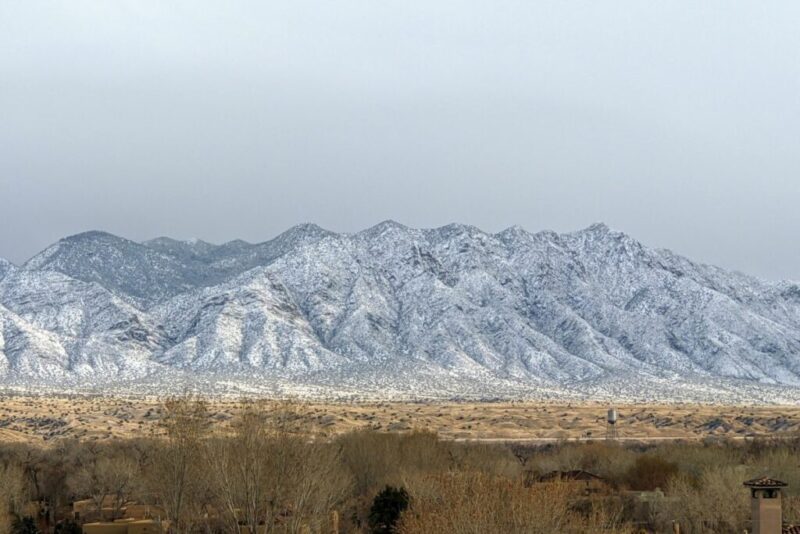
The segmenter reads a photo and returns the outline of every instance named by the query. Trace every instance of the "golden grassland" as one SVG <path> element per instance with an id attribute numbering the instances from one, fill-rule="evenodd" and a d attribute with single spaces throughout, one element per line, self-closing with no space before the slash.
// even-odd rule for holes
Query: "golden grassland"
<path id="1" fill-rule="evenodd" d="M 331 436 L 362 428 L 393 432 L 421 429 L 436 432 L 442 439 L 493 441 L 519 441 L 544 442 L 554 440 L 595 439 L 605 437 L 607 405 L 597 403 L 549 404 L 532 402 L 450 403 L 439 402 L 421 403 L 396 402 L 346 403 L 296 403 L 295 408 L 314 434 Z M 151 435 L 158 431 L 164 399 L 75 396 L 0 395 L 0 441 L 43 442 L 61 437 L 93 440 Z M 621 438 L 634 440 L 699 439 L 710 437 L 736 438 L 749 436 L 796 435 L 800 430 L 800 406 L 724 406 L 683 404 L 669 405 L 619 405 L 618 431 Z M 208 403 L 214 426 L 226 428 L 241 406 L 242 399 L 210 399 Z"/>

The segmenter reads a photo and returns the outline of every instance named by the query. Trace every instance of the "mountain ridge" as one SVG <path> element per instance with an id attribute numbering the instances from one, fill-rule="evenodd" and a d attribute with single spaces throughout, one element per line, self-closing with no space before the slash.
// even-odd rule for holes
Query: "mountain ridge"
<path id="1" fill-rule="evenodd" d="M 658 400 L 760 399 L 796 398 L 800 384 L 800 288 L 792 281 L 771 282 L 695 262 L 664 249 L 654 249 L 601 223 L 571 233 L 531 232 L 515 225 L 493 235 L 465 223 L 418 230 L 389 220 L 356 233 L 342 235 L 308 223 L 293 227 L 271 240 L 253 244 L 239 240 L 217 245 L 198 240 L 182 241 L 164 237 L 138 243 L 103 232 L 89 232 L 61 239 L 18 268 L 0 269 L 0 301 L 9 333 L 28 344 L 0 343 L 0 383 L 14 388 L 41 382 L 51 389 L 124 387 L 143 390 L 168 378 L 213 391 L 293 391 L 300 395 L 323 391 L 328 395 L 389 391 L 404 395 L 435 396 L 446 390 L 453 397 L 580 396 L 582 391 L 599 397 L 621 391 Z M 36 357 L 49 364 L 37 374 Z M 51 351 L 63 365 L 54 372 Z"/>

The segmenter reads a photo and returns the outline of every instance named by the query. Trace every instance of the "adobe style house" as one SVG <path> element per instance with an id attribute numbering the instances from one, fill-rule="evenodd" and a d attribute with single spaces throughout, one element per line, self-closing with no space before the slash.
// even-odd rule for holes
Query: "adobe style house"
<path id="1" fill-rule="evenodd" d="M 97 503 L 91 499 L 86 499 L 73 502 L 71 514 L 73 520 L 86 523 L 97 522 L 112 522 L 119 519 L 162 519 L 167 516 L 163 507 L 145 504 L 139 504 L 132 502 L 118 503 L 113 496 L 107 495 L 102 498 L 100 510 L 97 507 Z"/>
<path id="2" fill-rule="evenodd" d="M 162 507 L 132 502 L 121 503 L 112 496 L 106 495 L 101 500 L 99 510 L 97 502 L 91 499 L 80 500 L 72 503 L 71 512 L 71 519 L 81 524 L 84 534 L 161 534 L 166 532 L 169 523 L 163 520 L 166 515 Z"/>
<path id="3" fill-rule="evenodd" d="M 139 520 L 131 519 L 122 519 L 111 522 L 104 522 L 88 523 L 84 524 L 82 528 L 84 534 L 162 534 L 167 531 L 167 524 L 162 522 L 150 519 Z"/>

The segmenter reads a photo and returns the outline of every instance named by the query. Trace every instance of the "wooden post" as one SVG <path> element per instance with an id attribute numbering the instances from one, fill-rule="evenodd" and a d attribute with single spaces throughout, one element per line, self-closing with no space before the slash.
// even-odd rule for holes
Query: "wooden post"
<path id="1" fill-rule="evenodd" d="M 332 533 L 333 534 L 339 534 L 339 515 L 337 510 L 333 510 L 331 513 Z"/>

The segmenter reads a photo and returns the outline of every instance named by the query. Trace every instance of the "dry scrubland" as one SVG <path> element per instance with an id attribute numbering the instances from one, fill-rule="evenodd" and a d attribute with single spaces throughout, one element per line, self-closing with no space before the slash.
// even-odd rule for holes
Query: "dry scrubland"
<path id="1" fill-rule="evenodd" d="M 605 404 L 548 404 L 528 402 L 468 403 L 387 403 L 296 403 L 295 409 L 313 435 L 332 436 L 359 429 L 395 432 L 409 431 L 413 429 L 434 432 L 444 439 L 498 441 L 542 441 L 597 438 L 605 435 Z M 0 395 L 0 441 L 36 442 L 66 437 L 87 440 L 114 438 L 142 437 L 158 431 L 162 415 L 163 399 L 127 398 L 116 397 Z M 800 406 L 766 406 L 744 407 L 693 405 L 620 405 L 619 433 L 625 439 L 647 439 L 764 436 L 791 435 L 800 431 Z M 240 407 L 239 400 L 208 400 L 207 405 L 214 426 L 223 429 L 228 427 Z"/>
<path id="2" fill-rule="evenodd" d="M 530 404 L 433 404 L 310 405 L 268 402 L 212 402 L 182 398 L 162 402 L 113 399 L 5 397 L 0 415 L 7 440 L 0 445 L 0 534 L 9 531 L 5 518 L 24 517 L 30 501 L 47 501 L 50 526 L 68 516 L 70 501 L 89 498 L 118 518 L 126 502 L 144 503 L 162 510 L 173 532 L 265 532 L 329 533 L 333 532 L 470 533 L 672 532 L 673 521 L 679 521 L 683 532 L 741 533 L 749 524 L 749 497 L 741 481 L 766 473 L 791 484 L 784 502 L 786 520 L 800 522 L 800 448 L 796 408 L 622 407 L 622 434 L 705 436 L 723 433 L 721 439 L 639 442 L 533 442 L 459 441 L 447 438 L 556 437 L 603 433 L 603 406 L 537 406 Z M 589 493 L 584 483 L 544 482 L 539 477 L 553 471 L 586 470 L 603 478 Z M 740 440 L 727 439 L 755 429 L 781 431 L 781 439 L 765 437 Z"/>

